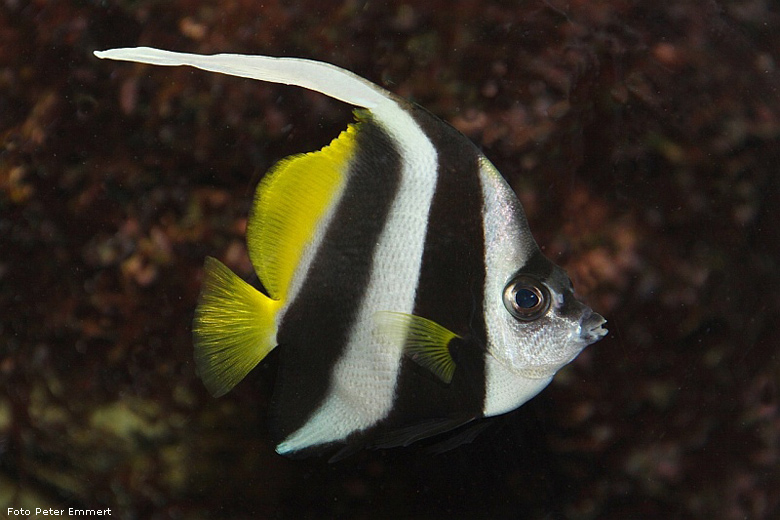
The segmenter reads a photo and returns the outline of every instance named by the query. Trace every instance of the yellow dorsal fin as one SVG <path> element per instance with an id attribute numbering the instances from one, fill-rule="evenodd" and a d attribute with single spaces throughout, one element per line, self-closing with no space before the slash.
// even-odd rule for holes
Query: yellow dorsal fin
<path id="1" fill-rule="evenodd" d="M 205 262 L 204 280 L 193 324 L 193 336 L 195 348 L 195 362 L 203 382 L 211 394 L 217 397 L 225 394 L 243 379 L 276 345 L 276 330 L 275 317 L 282 304 L 269 298 L 242 280 L 218 260 L 208 257 Z"/>
<path id="2" fill-rule="evenodd" d="M 449 343 L 459 336 L 435 322 L 419 316 L 399 312 L 381 311 L 376 314 L 377 328 L 379 333 L 399 342 L 403 342 L 404 354 L 417 363 L 430 371 L 441 380 L 447 384 L 451 382 L 456 366 L 449 349 Z"/>
<path id="3" fill-rule="evenodd" d="M 289 157 L 279 162 L 267 173 L 258 186 L 247 228 L 248 253 L 257 274 L 270 297 L 276 300 L 284 300 L 294 273 L 301 259 L 304 249 L 313 237 L 317 224 L 324 215 L 330 204 L 341 191 L 345 182 L 349 160 L 353 155 L 358 125 L 352 124 L 327 146 L 319 151 Z"/>

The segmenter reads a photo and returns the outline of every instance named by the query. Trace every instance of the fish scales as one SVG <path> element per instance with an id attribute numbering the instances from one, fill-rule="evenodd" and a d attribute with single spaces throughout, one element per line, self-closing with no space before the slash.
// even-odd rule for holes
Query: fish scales
<path id="1" fill-rule="evenodd" d="M 259 183 L 247 227 L 248 253 L 266 293 L 257 292 L 214 258 L 206 261 L 203 287 L 193 325 L 196 365 L 207 388 L 217 397 L 229 391 L 274 347 L 283 349 L 271 413 L 280 455 L 300 455 L 340 447 L 337 458 L 363 447 L 401 446 L 455 429 L 478 418 L 498 415 L 513 410 L 541 391 L 582 349 L 606 335 L 605 319 L 575 299 L 571 283 L 563 270 L 544 257 L 532 237 L 520 201 L 495 168 L 466 137 L 425 110 L 335 65 L 303 59 L 223 54 L 203 56 L 141 47 L 96 52 L 97 57 L 171 66 L 188 65 L 220 73 L 301 86 L 355 105 L 358 121 L 322 150 L 281 160 Z M 448 445 L 471 440 L 473 434 L 457 434 Z"/>
<path id="2" fill-rule="evenodd" d="M 277 419 L 276 434 L 285 437 L 301 428 L 324 404 L 330 392 L 331 370 L 344 355 L 372 276 L 373 259 L 400 183 L 401 161 L 397 148 L 382 127 L 371 120 L 366 120 L 358 133 L 358 150 L 350 166 L 346 190 L 327 229 L 322 245 L 318 248 L 312 265 L 307 272 L 307 281 L 290 305 L 289 310 L 282 318 L 278 342 L 286 347 L 278 380 L 273 414 Z M 291 409 L 300 410 L 293 418 L 287 411 Z M 375 175 L 379 167 L 386 171 L 386 175 Z M 310 367 L 305 374 L 301 374 L 300 366 Z M 318 307 L 313 310 L 312 301 Z"/>
<path id="3" fill-rule="evenodd" d="M 457 370 L 450 385 L 444 385 L 408 360 L 398 383 L 395 409 L 382 425 L 390 429 L 409 425 L 426 419 L 455 417 L 464 422 L 482 416 L 484 401 L 484 356 L 486 340 L 483 309 L 485 270 L 484 260 L 483 201 L 478 195 L 481 191 L 478 172 L 480 152 L 472 143 L 464 140 L 459 132 L 422 108 L 409 106 L 414 118 L 439 152 L 437 166 L 437 182 L 430 210 L 424 251 L 413 314 L 431 319 L 461 336 L 469 338 L 468 344 L 461 345 L 459 366 L 465 370 Z"/>

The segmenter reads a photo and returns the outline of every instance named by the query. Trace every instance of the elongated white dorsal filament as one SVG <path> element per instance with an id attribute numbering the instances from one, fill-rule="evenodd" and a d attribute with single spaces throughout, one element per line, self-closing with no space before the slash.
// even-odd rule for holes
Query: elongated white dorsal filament
<path id="1" fill-rule="evenodd" d="M 166 66 L 189 66 L 213 72 L 271 82 L 297 86 L 318 92 L 352 105 L 371 109 L 391 98 L 391 94 L 380 87 L 346 70 L 324 62 L 297 58 L 280 58 L 264 56 L 232 54 L 203 55 L 175 52 L 147 47 L 121 48 L 93 52 L 99 58 Z"/>

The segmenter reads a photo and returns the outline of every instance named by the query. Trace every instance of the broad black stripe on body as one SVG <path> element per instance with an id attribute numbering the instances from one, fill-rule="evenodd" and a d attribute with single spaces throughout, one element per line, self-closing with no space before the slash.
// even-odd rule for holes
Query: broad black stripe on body
<path id="1" fill-rule="evenodd" d="M 352 325 L 361 306 L 371 276 L 372 258 L 400 182 L 400 157 L 393 141 L 381 127 L 366 113 L 361 113 L 355 155 L 351 163 L 343 195 L 299 292 L 281 320 L 277 341 L 282 347 L 280 376 L 277 380 L 273 409 L 275 433 L 280 440 L 302 427 L 327 396 L 333 367 L 344 351 Z"/>
<path id="2" fill-rule="evenodd" d="M 485 273 L 484 258 L 483 208 L 478 170 L 479 150 L 459 132 L 419 107 L 413 106 L 412 114 L 416 122 L 431 141 L 438 153 L 437 181 L 429 215 L 421 268 L 413 314 L 432 320 L 461 336 L 464 340 L 455 340 L 456 347 L 453 353 L 457 365 L 452 382 L 447 386 L 409 358 L 404 358 L 393 410 L 382 423 L 383 427 L 397 427 L 424 421 L 431 427 L 430 419 L 454 419 L 461 422 L 480 416 L 484 402 L 484 347 L 486 339 L 483 303 Z M 440 425 L 443 432 L 454 426 L 446 422 Z M 391 444 L 405 440 L 399 438 L 385 442 Z"/>
<path id="3" fill-rule="evenodd" d="M 290 158 L 260 186 L 248 228 L 248 248 L 253 265 L 271 294 L 259 293 L 213 257 L 206 260 L 203 288 L 193 324 L 196 362 L 208 389 L 217 397 L 230 390 L 277 345 L 282 347 L 282 365 L 274 405 L 280 442 L 276 451 L 284 455 L 311 451 L 335 443 L 347 443 L 346 451 L 367 444 L 382 446 L 404 444 L 452 429 L 481 415 L 492 416 L 512 411 L 542 390 L 559 370 L 584 348 L 605 335 L 604 319 L 574 298 L 573 289 L 565 272 L 545 259 L 531 236 L 520 201 L 492 164 L 461 134 L 424 111 L 358 76 L 330 64 L 305 59 L 223 54 L 204 56 L 143 47 L 95 52 L 98 57 L 169 66 L 187 65 L 220 73 L 303 87 L 368 110 L 360 129 L 349 130 L 321 152 Z M 507 283 L 520 273 L 532 275 L 552 300 L 548 310 L 533 318 L 525 314 L 527 301 L 511 300 L 504 306 Z"/>

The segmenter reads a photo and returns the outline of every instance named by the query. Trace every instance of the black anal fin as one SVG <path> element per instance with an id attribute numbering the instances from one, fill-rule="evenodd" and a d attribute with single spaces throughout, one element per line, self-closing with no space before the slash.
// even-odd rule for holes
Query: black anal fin
<path id="1" fill-rule="evenodd" d="M 465 444 L 469 444 L 484 431 L 493 425 L 491 418 L 486 418 L 478 421 L 469 423 L 463 426 L 463 428 L 456 432 L 452 432 L 452 435 L 428 447 L 423 451 L 432 455 L 438 455 L 452 450 Z"/>
<path id="2" fill-rule="evenodd" d="M 376 448 L 406 447 L 415 442 L 453 430 L 477 418 L 473 416 L 467 417 L 445 418 L 432 419 L 412 425 L 396 429 L 389 432 L 380 434 L 370 445 Z"/>

